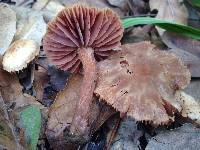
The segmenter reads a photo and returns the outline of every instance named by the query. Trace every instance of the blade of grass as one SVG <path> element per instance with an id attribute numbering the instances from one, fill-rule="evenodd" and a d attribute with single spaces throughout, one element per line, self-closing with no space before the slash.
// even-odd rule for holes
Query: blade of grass
<path id="1" fill-rule="evenodd" d="M 124 28 L 127 28 L 132 26 L 137 25 L 152 24 L 157 26 L 168 31 L 175 32 L 194 39 L 200 40 L 200 30 L 192 27 L 180 24 L 174 23 L 175 22 L 166 21 L 154 18 L 146 17 L 138 17 L 136 18 L 131 18 L 123 19 L 122 21 Z"/>
<path id="2" fill-rule="evenodd" d="M 187 0 L 187 2 L 191 4 L 191 5 L 195 7 L 200 8 L 200 0 Z"/>

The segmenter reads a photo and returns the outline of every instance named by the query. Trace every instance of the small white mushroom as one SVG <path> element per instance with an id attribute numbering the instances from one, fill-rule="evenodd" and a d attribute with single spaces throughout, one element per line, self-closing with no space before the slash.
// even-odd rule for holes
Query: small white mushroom
<path id="1" fill-rule="evenodd" d="M 11 44 L 11 45 L 7 50 L 4 56 L 3 55 L 3 60 L 2 65 L 3 63 L 3 69 L 9 72 L 14 72 L 22 70 L 22 69 L 27 67 L 27 66 L 39 53 L 39 46 L 32 40 L 18 40 Z"/>

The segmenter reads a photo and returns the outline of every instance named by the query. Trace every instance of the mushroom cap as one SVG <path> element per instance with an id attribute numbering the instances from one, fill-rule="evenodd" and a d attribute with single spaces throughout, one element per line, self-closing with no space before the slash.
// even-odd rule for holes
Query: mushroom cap
<path id="1" fill-rule="evenodd" d="M 173 114 L 175 110 L 180 109 L 180 105 L 175 99 L 174 91 L 185 88 L 189 84 L 190 80 L 190 73 L 188 69 L 184 66 L 180 59 L 173 54 L 168 52 L 155 49 L 153 45 L 147 42 L 140 42 L 142 43 L 133 44 L 121 45 L 122 51 L 115 54 L 106 60 L 102 61 L 98 63 L 98 76 L 97 85 L 95 91 L 94 91 L 96 95 L 100 96 L 100 99 L 105 100 L 109 104 L 122 113 L 128 113 L 126 114 L 133 117 L 139 121 L 150 121 L 156 124 L 163 124 L 169 122 L 169 115 Z"/>
<path id="2" fill-rule="evenodd" d="M 123 27 L 120 19 L 117 14 L 110 9 L 100 9 L 86 6 L 82 5 L 76 5 L 71 7 L 63 9 L 57 16 L 56 18 L 49 23 L 46 35 L 44 36 L 43 43 L 44 49 L 47 55 L 51 62 L 61 69 L 66 71 L 70 71 L 71 73 L 78 72 L 81 67 L 81 62 L 78 55 L 78 51 L 82 48 L 92 48 L 94 51 L 94 55 L 97 60 L 101 60 L 105 58 L 110 55 L 113 51 L 113 49 L 120 45 L 120 41 L 123 35 Z"/>
<path id="3" fill-rule="evenodd" d="M 13 72 L 21 70 L 26 67 L 27 67 L 28 63 L 30 63 L 39 53 L 39 46 L 32 40 L 17 40 L 8 48 L 3 57 L 3 63 L 2 61 L 3 67 L 3 69 L 9 72 Z"/>

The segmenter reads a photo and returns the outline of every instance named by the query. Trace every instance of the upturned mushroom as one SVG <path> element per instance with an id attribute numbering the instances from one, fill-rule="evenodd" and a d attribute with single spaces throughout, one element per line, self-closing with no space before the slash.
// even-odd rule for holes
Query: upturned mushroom
<path id="1" fill-rule="evenodd" d="M 96 88 L 94 92 L 99 97 L 120 112 L 134 118 L 138 121 L 147 121 L 151 122 L 155 124 L 164 124 L 168 123 L 170 119 L 174 114 L 175 111 L 180 111 L 181 105 L 178 100 L 176 102 L 175 91 L 183 89 L 190 83 L 190 73 L 188 69 L 183 64 L 181 60 L 173 54 L 165 51 L 161 51 L 154 48 L 156 47 L 148 42 L 140 42 L 142 43 L 130 44 L 121 46 L 122 51 L 117 53 L 113 55 L 109 58 L 105 60 L 98 63 L 98 78 Z"/>
<path id="2" fill-rule="evenodd" d="M 55 19 L 48 24 L 48 29 L 43 41 L 44 49 L 47 55 L 51 62 L 61 69 L 73 73 L 81 72 L 83 68 L 84 77 L 80 91 L 80 99 L 77 105 L 77 109 L 71 125 L 71 133 L 85 134 L 88 130 L 87 122 L 88 120 L 89 107 L 91 103 L 96 81 L 97 75 L 96 66 L 96 62 L 105 58 L 110 55 L 113 51 L 113 49 L 120 45 L 120 41 L 123 35 L 123 28 L 120 19 L 116 13 L 109 9 L 101 9 L 89 7 L 81 5 L 76 5 L 69 8 L 66 8 L 59 13 Z"/>

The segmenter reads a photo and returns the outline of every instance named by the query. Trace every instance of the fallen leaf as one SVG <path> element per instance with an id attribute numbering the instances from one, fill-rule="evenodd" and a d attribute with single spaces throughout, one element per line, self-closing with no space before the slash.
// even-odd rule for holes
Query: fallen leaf
<path id="1" fill-rule="evenodd" d="M 17 138 L 14 132 L 14 128 L 9 119 L 7 112 L 6 107 L 3 100 L 1 96 L 0 97 L 0 149 L 17 150 L 21 150 L 25 149 L 23 147 L 19 145 Z"/>
<path id="2" fill-rule="evenodd" d="M 23 92 L 29 94 L 33 96 L 35 96 L 33 89 L 33 85 L 34 75 L 35 64 L 31 63 L 29 64 L 28 64 L 27 68 L 22 70 L 23 71 L 19 71 L 17 74 L 19 79 L 20 84 L 23 86 Z"/>
<path id="3" fill-rule="evenodd" d="M 50 66 L 48 69 L 48 74 L 50 77 L 50 82 L 52 86 L 53 89 L 57 91 L 60 91 L 64 89 L 67 83 L 68 79 L 68 78 L 70 74 L 61 70 L 60 70 L 54 66 Z"/>
<path id="4" fill-rule="evenodd" d="M 111 150 L 121 149 L 126 150 L 139 150 L 139 139 L 143 134 L 141 130 L 140 132 L 137 128 L 137 124 L 135 120 L 129 117 L 125 117 L 121 123 L 116 136 L 115 141 L 114 139 L 113 143 L 111 147 Z"/>
<path id="5" fill-rule="evenodd" d="M 41 102 L 42 102 L 44 90 L 45 87 L 49 81 L 49 77 L 47 73 L 47 71 L 43 71 L 45 70 L 41 71 L 34 71 L 34 79 L 33 86 L 36 93 L 36 99 Z"/>
<path id="6" fill-rule="evenodd" d="M 161 150 L 170 150 L 168 149 L 175 150 L 184 150 L 188 149 L 195 150 L 200 149 L 200 143 L 199 145 L 200 135 L 200 129 L 199 129 L 195 127 L 191 124 L 184 124 L 182 127 L 175 129 L 171 131 L 166 131 L 159 134 L 154 137 L 152 137 L 147 146 L 145 149 L 148 150 L 156 150 L 154 149 Z"/>
<path id="7" fill-rule="evenodd" d="M 41 124 L 41 115 L 40 110 L 37 106 L 31 105 L 33 106 L 29 106 L 23 110 L 22 111 L 20 115 L 20 122 L 22 127 L 25 131 L 26 143 L 27 141 L 28 149 L 31 150 L 36 150 L 36 147 L 37 145 L 40 132 Z"/>
<path id="8" fill-rule="evenodd" d="M 61 2 L 65 5 L 67 6 L 71 6 L 71 5 L 79 3 L 80 4 L 85 4 L 89 6 L 100 8 L 109 8 L 116 12 L 117 13 L 119 14 L 117 15 L 124 16 L 124 12 L 119 9 L 120 8 L 110 6 L 106 0 L 80 0 L 82 1 L 78 0 L 58 0 Z"/>
<path id="9" fill-rule="evenodd" d="M 32 4 L 33 6 L 34 0 L 10 0 L 16 3 L 15 4 L 16 6 L 25 7 L 31 8 Z"/>
<path id="10" fill-rule="evenodd" d="M 52 1 L 46 0 L 39 0 L 41 1 L 36 1 L 38 2 L 34 3 L 33 8 L 34 9 L 42 12 L 44 17 L 45 21 L 48 22 L 54 18 L 61 10 L 65 8 L 64 5 L 62 5 L 59 1 L 55 0 L 50 0 Z"/>
<path id="11" fill-rule="evenodd" d="M 27 39 L 35 41 L 38 45 L 41 45 L 41 42 L 43 37 L 46 32 L 46 23 L 45 23 L 41 12 L 37 11 L 35 11 L 31 9 L 20 7 L 13 7 L 13 9 L 16 13 L 17 17 L 17 31 L 15 35 L 15 40 L 23 39 Z"/>
<path id="12" fill-rule="evenodd" d="M 49 113 L 49 117 L 47 125 L 47 130 L 46 132 L 49 138 L 58 136 L 62 133 L 65 128 L 69 127 L 69 126 L 72 121 L 73 116 L 76 109 L 76 104 L 79 99 L 79 94 L 80 86 L 82 82 L 82 77 L 78 75 L 77 76 L 71 77 L 69 80 L 68 86 L 62 91 L 58 93 L 55 102 L 50 108 Z"/>
<path id="13" fill-rule="evenodd" d="M 193 39 L 185 37 L 186 36 L 182 36 L 175 33 L 165 32 L 162 38 L 164 43 L 170 48 L 175 49 L 179 48 L 180 49 L 181 49 L 198 57 L 200 57 L 200 41 L 198 40 Z"/>
<path id="14" fill-rule="evenodd" d="M 186 8 L 183 3 L 184 2 L 180 2 L 180 0 L 150 0 L 149 2 L 151 10 L 155 10 L 154 9 L 158 10 L 158 14 L 157 14 L 156 18 L 160 19 L 174 22 L 182 24 L 187 24 L 188 12 Z M 161 36 L 163 34 L 164 30 L 160 29 L 158 29 L 158 30 Z"/>
<path id="15" fill-rule="evenodd" d="M 183 89 L 189 84 L 190 80 L 190 75 L 189 71 L 178 58 L 174 55 L 165 51 L 161 51 L 154 48 L 156 47 L 147 42 L 142 42 L 140 43 L 123 45 L 121 48 L 122 50 L 110 57 L 110 59 L 105 60 L 98 63 L 98 78 L 95 93 L 101 99 L 106 101 L 110 105 L 122 113 L 127 113 L 128 116 L 131 116 L 140 121 L 144 120 L 153 122 L 155 124 L 167 123 L 169 120 L 168 114 L 173 115 L 174 108 L 180 110 L 180 104 L 176 101 L 174 96 L 174 92 L 179 89 Z"/>
<path id="16" fill-rule="evenodd" d="M 11 43 L 14 37 L 16 30 L 16 14 L 10 7 L 10 6 L 4 3 L 0 3 L 0 55 L 3 55 L 4 53 L 7 49 Z"/>
<path id="17" fill-rule="evenodd" d="M 131 14 L 131 15 L 136 16 L 144 15 L 150 12 L 150 8 L 149 3 L 143 0 L 126 0 L 128 4 L 128 6 L 130 9 L 132 13 Z"/>
<path id="18" fill-rule="evenodd" d="M 117 7 L 121 9 L 124 9 L 125 5 L 127 5 L 127 0 L 107 0 L 107 2 L 111 5 L 115 7 Z"/>
<path id="19" fill-rule="evenodd" d="M 197 56 L 189 52 L 182 50 L 178 48 L 175 48 L 171 49 L 168 51 L 173 53 L 180 58 L 181 58 L 181 59 L 190 71 L 191 72 L 191 76 L 194 77 L 200 77 L 200 57 Z"/>

